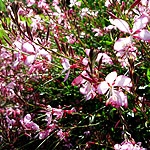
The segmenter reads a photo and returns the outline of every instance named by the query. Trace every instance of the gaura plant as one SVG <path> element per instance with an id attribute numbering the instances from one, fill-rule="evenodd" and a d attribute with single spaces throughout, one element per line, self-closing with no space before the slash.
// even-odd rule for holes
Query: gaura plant
<path id="1" fill-rule="evenodd" d="M 126 1 L 114 0 L 99 1 L 71 0 L 55 0 L 51 1 L 41 0 L 28 0 L 24 3 L 17 1 L 12 2 L 8 1 L 4 2 L 7 12 L 0 12 L 0 86 L 0 149 L 103 149 L 130 150 L 150 148 L 149 134 L 150 116 L 149 106 L 150 94 L 150 58 L 149 43 L 150 39 L 149 22 L 149 6 L 150 2 L 147 0 Z"/>

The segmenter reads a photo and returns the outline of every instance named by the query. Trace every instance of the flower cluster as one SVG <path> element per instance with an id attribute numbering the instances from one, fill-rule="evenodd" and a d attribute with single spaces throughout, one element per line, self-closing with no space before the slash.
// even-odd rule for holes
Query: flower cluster
<path id="1" fill-rule="evenodd" d="M 3 149 L 31 149 L 31 147 L 26 143 L 20 148 L 20 140 L 25 134 L 30 146 L 30 140 L 36 143 L 35 138 L 41 142 L 35 149 L 42 147 L 44 142 L 51 143 L 49 140 L 57 141 L 47 149 L 55 148 L 61 144 L 70 149 L 84 149 L 89 148 L 96 149 L 100 149 L 104 147 L 110 147 L 116 149 L 142 149 L 141 143 L 137 143 L 126 140 L 120 144 L 116 144 L 123 138 L 119 136 L 121 132 L 127 133 L 130 132 L 138 135 L 143 134 L 143 137 L 136 138 L 135 141 L 141 141 L 144 145 L 144 147 L 148 146 L 147 136 L 149 124 L 149 106 L 150 59 L 150 54 L 149 50 L 150 44 L 150 33 L 149 29 L 150 17 L 150 0 L 125 1 L 115 0 L 96 1 L 92 2 L 89 0 L 54 0 L 50 1 L 42 0 L 27 0 L 25 4 L 17 1 L 6 3 L 4 13 L 0 12 L 0 142 Z"/>

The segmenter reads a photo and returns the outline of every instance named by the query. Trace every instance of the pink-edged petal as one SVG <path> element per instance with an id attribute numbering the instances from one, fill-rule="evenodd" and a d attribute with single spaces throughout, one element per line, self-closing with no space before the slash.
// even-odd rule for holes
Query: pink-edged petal
<path id="1" fill-rule="evenodd" d="M 87 90 L 86 92 L 87 88 L 85 87 L 81 87 L 80 90 L 80 92 L 84 95 L 88 94 L 87 93 Z"/>
<path id="2" fill-rule="evenodd" d="M 45 57 L 50 61 L 51 61 L 52 57 L 51 56 L 48 52 L 43 49 L 39 51 L 39 55 L 40 54 Z"/>
<path id="3" fill-rule="evenodd" d="M 128 46 L 131 45 L 133 38 L 134 37 L 130 36 L 126 38 L 120 38 L 115 42 L 114 46 L 114 50 L 119 51 L 124 49 Z"/>
<path id="4" fill-rule="evenodd" d="M 81 5 L 81 1 L 76 2 L 76 4 L 79 8 Z"/>
<path id="5" fill-rule="evenodd" d="M 106 101 L 106 105 L 110 104 L 115 107 L 117 108 L 123 106 L 127 107 L 128 104 L 127 97 L 122 91 L 114 91 L 113 95 Z"/>
<path id="6" fill-rule="evenodd" d="M 84 58 L 82 61 L 83 65 L 86 65 L 84 66 L 88 65 L 88 61 L 89 63 L 88 58 Z"/>
<path id="7" fill-rule="evenodd" d="M 146 41 L 150 41 L 150 32 L 148 30 L 144 29 L 139 33 L 134 35 L 134 36 L 138 37 L 142 40 Z"/>
<path id="8" fill-rule="evenodd" d="M 70 69 L 67 73 L 63 82 L 65 82 L 68 78 L 70 73 Z"/>
<path id="9" fill-rule="evenodd" d="M 150 8 L 150 1 L 148 1 L 148 8 Z"/>
<path id="10" fill-rule="evenodd" d="M 142 15 L 142 16 L 137 19 L 134 23 L 132 32 L 134 33 L 135 32 L 140 30 L 141 29 L 145 28 L 148 22 L 149 21 L 147 16 Z"/>
<path id="11" fill-rule="evenodd" d="M 119 95 L 122 100 L 122 102 L 121 106 L 123 106 L 127 107 L 128 105 L 127 95 L 126 95 L 121 91 L 120 90 Z"/>
<path id="12" fill-rule="evenodd" d="M 99 62 L 101 58 L 102 56 L 103 58 L 103 53 L 98 53 L 96 60 L 96 62 Z"/>
<path id="13" fill-rule="evenodd" d="M 127 22 L 121 19 L 114 19 L 116 20 L 110 19 L 111 24 L 115 25 L 120 31 L 127 33 L 131 33 L 130 30 L 130 28 Z"/>
<path id="14" fill-rule="evenodd" d="M 89 55 L 91 50 L 89 49 L 85 49 L 85 52 L 88 57 Z"/>
<path id="15" fill-rule="evenodd" d="M 73 80 L 72 84 L 73 86 L 76 85 L 77 86 L 81 84 L 84 79 L 81 77 L 81 75 L 77 77 Z"/>
<path id="16" fill-rule="evenodd" d="M 110 87 L 109 86 L 106 81 L 103 81 L 98 85 L 97 90 L 99 94 L 105 94 Z"/>
<path id="17" fill-rule="evenodd" d="M 29 57 L 28 55 L 24 63 L 26 65 L 31 65 L 34 61 L 36 57 L 35 55 L 30 55 Z"/>
<path id="18" fill-rule="evenodd" d="M 31 121 L 31 116 L 32 115 L 28 114 L 24 117 L 24 120 L 23 118 L 24 123 L 27 123 Z"/>
<path id="19" fill-rule="evenodd" d="M 82 84 L 85 83 L 87 80 L 84 79 L 82 76 L 89 78 L 88 74 L 87 73 L 86 71 L 84 71 L 81 73 L 82 74 L 74 79 L 72 83 L 73 86 L 75 85 L 78 86 L 79 84 Z M 82 76 L 81 76 L 82 75 Z"/>
<path id="20" fill-rule="evenodd" d="M 15 41 L 13 44 L 18 48 L 16 49 L 21 49 L 22 45 L 19 41 Z"/>
<path id="21" fill-rule="evenodd" d="M 121 75 L 117 77 L 115 82 L 114 86 L 119 86 L 123 87 L 127 86 L 131 86 L 131 79 L 129 77 L 122 75 Z"/>
<path id="22" fill-rule="evenodd" d="M 99 53 L 97 57 L 96 62 L 99 62 L 102 56 L 103 56 L 102 61 L 102 63 L 113 64 L 113 63 L 110 57 L 105 53 Z"/>
<path id="23" fill-rule="evenodd" d="M 93 99 L 97 94 L 96 95 L 95 90 L 94 86 L 88 94 L 87 94 L 85 98 L 87 99 L 85 100 Z"/>
<path id="24" fill-rule="evenodd" d="M 90 92 L 91 88 L 91 83 L 90 82 L 86 82 L 86 83 L 82 85 L 84 86 L 80 88 L 80 92 L 84 95 L 86 95 Z"/>
<path id="25" fill-rule="evenodd" d="M 142 5 L 146 6 L 148 2 L 147 0 L 141 0 Z"/>
<path id="26" fill-rule="evenodd" d="M 121 145 L 119 144 L 115 144 L 114 147 L 115 150 L 120 150 L 121 149 Z"/>
<path id="27" fill-rule="evenodd" d="M 24 43 L 22 47 L 22 51 L 23 51 L 29 54 L 35 54 L 35 51 L 33 46 L 29 43 Z"/>
<path id="28" fill-rule="evenodd" d="M 70 64 L 68 59 L 64 58 L 63 59 L 62 65 L 64 69 L 64 70 L 68 70 L 70 68 Z"/>
<path id="29" fill-rule="evenodd" d="M 40 129 L 38 125 L 32 121 L 29 122 L 24 124 L 26 128 L 33 130 L 39 130 Z"/>
<path id="30" fill-rule="evenodd" d="M 51 130 L 46 130 L 44 131 L 40 131 L 39 133 L 39 137 L 40 141 L 41 139 L 45 139 L 49 134 L 50 132 L 49 131 Z"/>
<path id="31" fill-rule="evenodd" d="M 121 51 L 118 51 L 116 55 L 117 57 L 121 57 L 122 58 L 124 56 L 125 52 L 124 50 L 119 50 Z M 119 59 L 118 60 L 119 62 Z"/>
<path id="32" fill-rule="evenodd" d="M 106 82 L 110 84 L 111 87 L 117 77 L 117 73 L 118 72 L 114 71 L 110 73 L 106 76 L 106 79 L 105 77 Z"/>

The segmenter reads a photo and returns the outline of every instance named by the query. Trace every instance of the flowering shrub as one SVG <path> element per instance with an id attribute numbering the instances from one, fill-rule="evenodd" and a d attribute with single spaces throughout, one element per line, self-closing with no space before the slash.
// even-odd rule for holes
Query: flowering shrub
<path id="1" fill-rule="evenodd" d="M 54 0 L 50 1 L 40 0 L 28 0 L 24 3 L 17 1 L 12 2 L 6 1 L 5 3 L 6 11 L 0 13 L 0 74 L 0 137 L 1 149 L 58 149 L 63 147 L 65 149 L 100 149 L 131 150 L 146 149 L 150 148 L 150 141 L 148 136 L 150 124 L 150 112 L 149 108 L 150 104 L 150 53 L 149 49 L 150 45 L 149 16 L 149 0 L 124 1 L 116 0 L 97 1 L 73 0 Z"/>

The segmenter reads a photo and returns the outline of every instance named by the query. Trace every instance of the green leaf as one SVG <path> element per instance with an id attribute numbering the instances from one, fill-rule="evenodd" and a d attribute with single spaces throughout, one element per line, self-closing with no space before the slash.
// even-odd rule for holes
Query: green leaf
<path id="1" fill-rule="evenodd" d="M 150 81 L 150 68 L 148 68 L 147 71 L 147 76 L 149 83 Z"/>
<path id="2" fill-rule="evenodd" d="M 141 67 L 141 69 L 148 69 L 145 67 Z"/>
<path id="3" fill-rule="evenodd" d="M 0 1 L 0 11 L 2 11 L 6 12 L 6 6 L 5 6 L 3 1 L 1 0 Z"/>
<path id="4" fill-rule="evenodd" d="M 110 41 L 101 41 L 98 43 L 103 44 L 110 45 L 114 43 Z"/>

